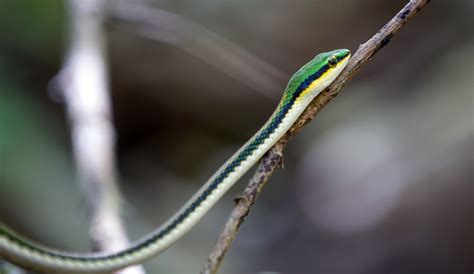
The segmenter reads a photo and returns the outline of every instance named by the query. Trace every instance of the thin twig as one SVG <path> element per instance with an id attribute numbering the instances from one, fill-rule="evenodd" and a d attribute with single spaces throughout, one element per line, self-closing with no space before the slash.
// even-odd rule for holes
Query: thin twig
<path id="1" fill-rule="evenodd" d="M 136 35 L 140 35 L 153 40 L 171 44 L 177 47 L 246 85 L 267 98 L 274 99 L 280 85 L 288 77 L 285 73 L 227 39 L 191 20 L 170 12 L 140 2 L 120 1 L 110 9 L 109 17 L 118 21 L 120 29 L 127 30 Z"/>
<path id="2" fill-rule="evenodd" d="M 72 130 L 72 136 L 75 156 L 78 167 L 78 173 L 82 184 L 85 189 L 91 213 L 91 226 L 89 234 L 96 250 L 108 252 L 118 251 L 129 246 L 129 242 L 119 213 L 120 195 L 117 184 L 114 147 L 115 139 L 115 131 L 113 126 L 108 86 L 108 78 L 106 66 L 105 34 L 103 26 L 103 13 L 107 0 L 69 0 L 69 6 L 72 19 L 69 55 L 63 69 L 58 78 L 63 91 Z M 140 266 L 125 269 L 115 273 L 128 274 L 143 274 L 145 270 Z"/>
<path id="3" fill-rule="evenodd" d="M 237 203 L 230 216 L 214 248 L 211 252 L 205 265 L 201 271 L 201 274 L 216 274 L 222 262 L 240 227 L 262 189 L 265 184 L 281 162 L 283 150 L 287 143 L 309 122 L 314 118 L 316 114 L 334 98 L 339 93 L 342 88 L 378 51 L 389 43 L 395 33 L 407 23 L 411 19 L 418 14 L 418 12 L 430 2 L 430 0 L 411 0 L 408 4 L 368 41 L 360 46 L 349 62 L 346 68 L 336 80 L 312 102 L 291 128 L 267 154 L 263 158 L 256 172 L 249 182 L 242 195 L 237 199 Z"/>

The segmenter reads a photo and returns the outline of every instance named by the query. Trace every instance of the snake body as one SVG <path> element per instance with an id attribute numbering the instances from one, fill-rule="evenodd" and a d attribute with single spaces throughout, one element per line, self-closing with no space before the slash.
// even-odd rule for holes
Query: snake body
<path id="1" fill-rule="evenodd" d="M 0 223 L 0 258 L 25 268 L 48 273 L 101 273 L 114 271 L 130 265 L 139 263 L 165 250 L 194 226 L 227 191 L 244 174 L 275 144 L 292 125 L 312 100 L 337 77 L 346 65 L 350 57 L 350 52 L 346 49 L 340 49 L 319 54 L 294 74 L 287 85 L 282 98 L 276 109 L 264 126 L 218 169 L 215 173 L 193 196 L 182 208 L 163 225 L 147 236 L 133 244 L 129 248 L 113 253 L 89 253 L 79 254 L 53 250 L 27 240 L 10 229 Z"/>

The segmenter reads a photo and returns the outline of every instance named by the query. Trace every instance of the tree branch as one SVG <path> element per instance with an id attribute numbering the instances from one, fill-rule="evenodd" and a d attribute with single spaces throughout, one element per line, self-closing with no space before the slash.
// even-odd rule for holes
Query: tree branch
<path id="1" fill-rule="evenodd" d="M 201 274 L 216 274 L 226 254 L 226 253 L 236 236 L 240 226 L 249 212 L 251 207 L 267 182 L 282 160 L 283 150 L 287 143 L 298 133 L 302 130 L 304 126 L 312 120 L 320 110 L 330 102 L 334 97 L 338 95 L 343 86 L 358 73 L 359 70 L 381 49 L 389 43 L 398 30 L 407 24 L 409 20 L 416 16 L 420 10 L 428 4 L 431 0 L 411 0 L 381 29 L 370 39 L 359 47 L 357 51 L 350 60 L 346 68 L 334 82 L 319 95 L 312 102 L 290 129 L 264 157 L 258 167 L 256 172 L 250 180 L 242 195 L 236 199 L 236 206 L 233 210 L 214 248 L 211 252 L 205 265 L 201 270 Z"/>
<path id="2" fill-rule="evenodd" d="M 223 72 L 267 98 L 276 98 L 272 95 L 279 91 L 279 83 L 288 77 L 285 73 L 227 39 L 190 20 L 171 12 L 138 2 L 120 1 L 110 9 L 109 17 L 118 21 L 120 29 L 130 31 L 134 34 L 153 40 L 171 44 Z"/>
<path id="3" fill-rule="evenodd" d="M 105 32 L 103 26 L 103 16 L 107 0 L 70 0 L 69 4 L 71 16 L 71 31 L 69 55 L 58 79 L 63 91 L 72 130 L 72 137 L 75 156 L 80 180 L 86 192 L 91 214 L 91 227 L 89 233 L 96 250 L 111 252 L 129 247 L 129 242 L 119 213 L 120 195 L 117 183 L 114 148 L 115 138 L 115 130 L 112 121 L 112 117 L 108 87 L 108 79 L 105 56 Z M 140 266 L 125 268 L 117 273 L 126 274 L 143 274 L 145 270 Z"/>

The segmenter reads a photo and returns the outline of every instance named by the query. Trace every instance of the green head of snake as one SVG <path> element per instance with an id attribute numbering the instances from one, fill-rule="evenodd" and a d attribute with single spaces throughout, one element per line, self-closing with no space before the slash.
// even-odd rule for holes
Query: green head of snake
<path id="1" fill-rule="evenodd" d="M 351 55 L 350 51 L 347 49 L 337 49 L 332 51 L 321 53 L 315 56 L 312 60 L 302 67 L 293 75 L 289 81 L 282 99 L 282 102 L 287 102 L 293 98 L 302 98 L 306 96 L 312 97 L 308 100 L 312 100 L 322 90 L 316 89 L 316 90 L 312 87 L 324 87 L 330 84 L 339 74 L 345 67 Z"/>

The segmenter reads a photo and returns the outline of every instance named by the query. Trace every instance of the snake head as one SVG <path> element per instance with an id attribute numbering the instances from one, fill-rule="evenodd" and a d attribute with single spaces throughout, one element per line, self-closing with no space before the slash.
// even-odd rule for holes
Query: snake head
<path id="1" fill-rule="evenodd" d="M 338 49 L 332 51 L 321 53 L 317 55 L 309 62 L 305 65 L 292 76 L 286 88 L 283 100 L 285 101 L 290 100 L 295 100 L 303 96 L 311 96 L 311 99 L 330 84 L 340 73 L 347 64 L 351 54 L 348 49 Z"/>

